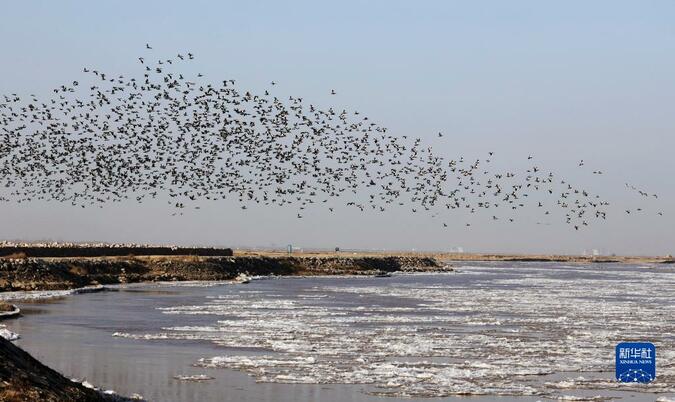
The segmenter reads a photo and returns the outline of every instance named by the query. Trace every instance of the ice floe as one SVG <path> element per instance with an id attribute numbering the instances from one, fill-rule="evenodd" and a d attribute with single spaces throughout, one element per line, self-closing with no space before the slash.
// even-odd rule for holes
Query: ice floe
<path id="1" fill-rule="evenodd" d="M 173 377 L 175 379 L 180 381 L 199 382 L 207 381 L 212 380 L 215 378 L 204 374 L 200 374 L 198 375 L 177 375 Z"/>
<path id="2" fill-rule="evenodd" d="M 5 325 L 1 324 L 0 325 L 0 337 L 1 337 L 7 340 L 12 341 L 16 340 L 20 338 L 20 335 L 7 329 Z"/>

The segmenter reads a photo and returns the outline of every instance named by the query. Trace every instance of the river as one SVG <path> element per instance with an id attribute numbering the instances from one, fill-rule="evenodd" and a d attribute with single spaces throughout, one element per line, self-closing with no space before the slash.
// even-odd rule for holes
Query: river
<path id="1" fill-rule="evenodd" d="M 390 277 L 288 277 L 255 280 L 248 284 L 165 283 L 121 286 L 109 291 L 41 300 L 17 301 L 25 316 L 2 323 L 22 337 L 15 343 L 63 374 L 127 395 L 138 393 L 152 401 L 370 401 L 426 400 L 437 397 L 500 401 L 554 399 L 600 400 L 611 397 L 632 400 L 675 399 L 675 267 L 666 265 L 578 264 L 496 262 L 492 263 L 456 263 L 457 272 L 438 274 L 403 274 Z M 657 381 L 647 385 L 621 385 L 614 380 L 614 346 L 624 340 L 652 341 L 657 347 Z"/>

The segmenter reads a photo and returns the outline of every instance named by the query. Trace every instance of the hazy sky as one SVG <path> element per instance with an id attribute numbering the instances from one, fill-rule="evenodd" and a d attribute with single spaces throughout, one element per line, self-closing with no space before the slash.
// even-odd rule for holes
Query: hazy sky
<path id="1" fill-rule="evenodd" d="M 239 246 L 285 246 L 443 250 L 459 246 L 469 251 L 580 253 L 592 249 L 621 254 L 675 254 L 675 161 L 672 156 L 675 146 L 675 2 L 669 1 L 462 1 L 342 1 L 338 2 L 222 1 L 24 1 L 4 2 L 0 16 L 0 93 L 48 94 L 51 87 L 79 78 L 84 65 L 116 73 L 134 71 L 147 41 L 160 58 L 189 50 L 196 54 L 198 70 L 215 82 L 234 77 L 242 87 L 259 91 L 274 79 L 281 94 L 302 96 L 309 102 L 359 110 L 397 135 L 420 136 L 447 158 L 476 158 L 494 150 L 496 163 L 516 169 L 527 167 L 527 155 L 533 154 L 540 165 L 614 202 L 607 221 L 577 233 L 559 219 L 542 226 L 524 210 L 515 224 L 490 222 L 489 215 L 473 219 L 473 227 L 465 228 L 466 214 L 456 213 L 447 218 L 450 228 L 443 228 L 437 219 L 402 208 L 382 213 L 365 213 L 343 208 L 333 215 L 319 208 L 308 211 L 298 220 L 294 208 L 250 208 L 244 211 L 229 201 L 201 205 L 202 209 L 175 218 L 164 202 L 118 204 L 85 210 L 55 203 L 0 204 L 0 239 L 32 239 L 126 241 Z M 644 201 L 624 188 L 625 181 L 661 195 L 658 200 Z M 648 210 L 641 216 L 626 216 L 622 209 L 641 206 Z M 578 169 L 578 160 L 584 159 L 589 169 Z M 589 174 L 593 168 L 605 171 L 603 176 Z M 447 134 L 442 140 L 435 137 L 438 130 Z M 334 87 L 339 96 L 328 95 Z"/>

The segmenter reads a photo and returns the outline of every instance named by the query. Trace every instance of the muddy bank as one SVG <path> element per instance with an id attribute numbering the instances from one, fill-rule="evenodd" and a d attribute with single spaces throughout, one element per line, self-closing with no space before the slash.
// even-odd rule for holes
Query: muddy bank
<path id="1" fill-rule="evenodd" d="M 57 372 L 42 364 L 27 353 L 0 336 L 0 401 L 55 401 L 98 402 L 113 400 L 102 395 L 93 389 L 89 389 L 64 377 Z"/>
<path id="2" fill-rule="evenodd" d="M 60 290 L 78 288 L 94 285 L 142 282 L 146 281 L 229 280 L 242 273 L 250 275 L 370 275 L 385 272 L 405 271 L 410 272 L 431 272 L 447 270 L 433 258 L 404 256 L 360 257 L 255 257 L 251 256 L 229 257 L 196 257 L 182 256 L 160 257 L 147 257 L 64 258 L 40 258 L 0 259 L 0 291 L 39 290 Z"/>

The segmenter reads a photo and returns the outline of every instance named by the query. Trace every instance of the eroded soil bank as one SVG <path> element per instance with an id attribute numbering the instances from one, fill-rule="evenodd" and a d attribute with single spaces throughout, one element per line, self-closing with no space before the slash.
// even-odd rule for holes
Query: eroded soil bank
<path id="1" fill-rule="evenodd" d="M 69 258 L 8 258 L 0 259 L 0 291 L 53 290 L 62 290 L 102 284 L 131 283 L 149 281 L 188 281 L 192 280 L 207 281 L 230 280 L 243 273 L 249 275 L 371 275 L 398 271 L 419 272 L 430 272 L 450 270 L 433 258 L 408 256 L 346 257 L 275 257 L 253 256 L 219 257 L 173 256 L 129 256 L 123 257 Z"/>
<path id="2" fill-rule="evenodd" d="M 97 402 L 109 401 L 114 399 L 105 397 L 96 391 L 85 387 L 66 378 L 57 372 L 42 364 L 27 353 L 0 336 L 0 401 L 55 401 Z"/>

